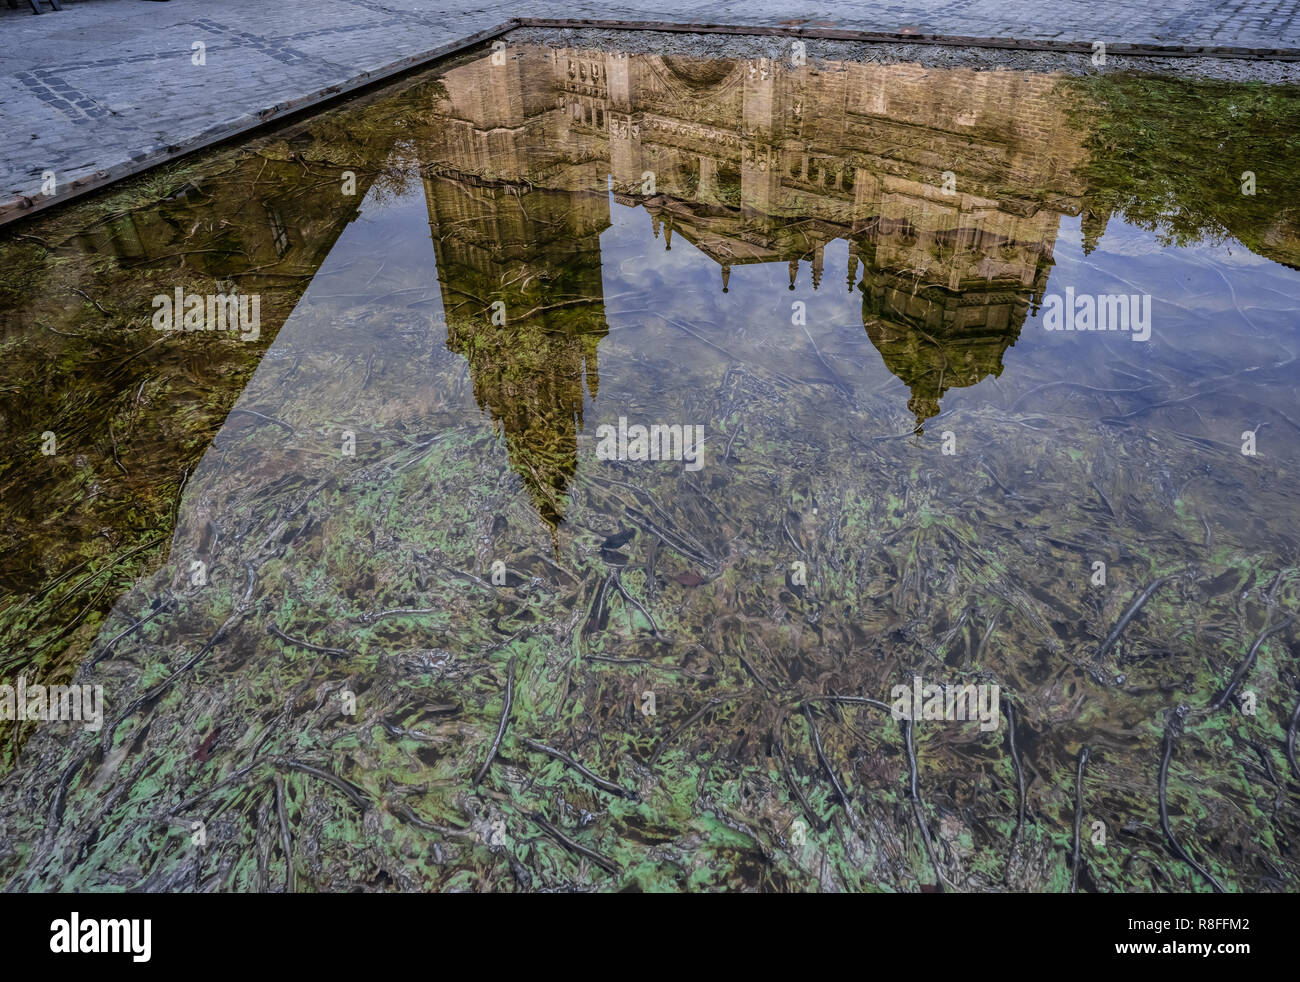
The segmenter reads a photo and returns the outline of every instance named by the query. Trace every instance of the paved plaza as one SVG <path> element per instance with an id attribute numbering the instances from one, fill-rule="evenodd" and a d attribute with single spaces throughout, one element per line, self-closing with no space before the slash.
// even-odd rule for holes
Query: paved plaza
<path id="1" fill-rule="evenodd" d="M 1003 0 L 920 0 L 881 4 L 819 0 L 722 0 L 638 2 L 531 0 L 506 4 L 460 5 L 444 0 L 221 0 L 169 0 L 65 0 L 63 11 L 34 16 L 29 7 L 0 7 L 0 130 L 6 139 L 0 166 L 0 223 L 133 172 L 463 46 L 470 39 L 490 36 L 513 18 L 575 18 L 762 26 L 801 26 L 853 30 L 1126 44 L 1199 45 L 1300 49 L 1300 5 L 1296 1 L 1172 0 L 1159 4 L 1108 1 L 1008 3 Z"/>

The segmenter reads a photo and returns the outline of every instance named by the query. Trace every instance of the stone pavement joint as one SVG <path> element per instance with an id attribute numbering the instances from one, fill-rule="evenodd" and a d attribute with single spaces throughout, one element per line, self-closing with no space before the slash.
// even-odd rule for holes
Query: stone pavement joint
<path id="1" fill-rule="evenodd" d="M 880 4 L 863 0 L 640 0 L 525 0 L 457 6 L 452 0 L 312 0 L 308 3 L 269 3 L 264 0 L 172 0 L 164 5 L 133 0 L 65 0 L 64 11 L 35 16 L 28 9 L 0 7 L 0 131 L 6 139 L 0 166 L 0 224 L 22 218 L 125 177 L 489 39 L 526 19 L 667 22 L 676 30 L 692 25 L 858 32 L 1072 43 L 1074 51 L 1097 40 L 1120 46 L 1210 46 L 1249 49 L 1300 49 L 1300 1 L 1168 0 L 1136 5 L 1129 0 L 1047 0 L 1015 6 L 1000 0 L 897 0 Z M 196 41 L 203 41 L 203 65 L 193 64 Z M 54 194 L 42 193 L 48 172 L 55 176 Z"/>

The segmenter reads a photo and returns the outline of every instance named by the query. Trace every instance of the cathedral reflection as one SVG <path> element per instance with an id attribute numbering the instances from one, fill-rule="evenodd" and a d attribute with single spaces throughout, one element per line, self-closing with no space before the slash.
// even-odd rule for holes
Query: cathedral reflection
<path id="1" fill-rule="evenodd" d="M 565 487 L 574 474 L 584 395 L 598 394 L 597 345 L 605 333 L 599 234 L 610 225 L 609 204 L 642 209 L 668 250 L 676 235 L 719 266 L 718 283 L 726 292 L 735 266 L 779 262 L 788 267 L 790 289 L 825 289 L 825 247 L 838 238 L 848 242 L 847 288 L 861 292 L 865 331 L 889 369 L 909 386 L 918 429 L 938 411 L 944 392 L 1001 373 L 1003 357 L 1045 289 L 1060 219 L 1087 209 L 1086 190 L 1075 174 L 1086 152 L 1052 92 L 1057 81 L 1044 75 L 850 63 L 795 68 L 769 59 L 724 60 L 524 46 L 510 49 L 503 65 L 486 56 L 446 72 L 418 148 L 448 325 L 447 345 L 468 361 L 478 404 L 503 430 L 512 462 L 548 522 L 562 519 Z M 494 301 L 504 302 L 505 318 L 490 316 Z"/>

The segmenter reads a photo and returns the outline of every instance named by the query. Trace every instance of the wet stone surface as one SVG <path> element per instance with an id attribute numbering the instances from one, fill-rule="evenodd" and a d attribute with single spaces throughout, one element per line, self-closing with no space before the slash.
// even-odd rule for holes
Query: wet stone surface
<path id="1" fill-rule="evenodd" d="M 7 140 L 0 161 L 0 217 L 63 197 L 74 186 L 103 184 L 100 174 L 121 177 L 135 160 L 153 159 L 241 132 L 266 112 L 369 77 L 407 58 L 434 57 L 449 45 L 518 17 L 690 22 L 736 25 L 795 26 L 1088 42 L 1300 48 L 1300 20 L 1294 0 L 1262 7 L 1242 1 L 1210 4 L 1168 0 L 1158 5 L 1106 0 L 1009 5 L 999 0 L 922 0 L 886 5 L 845 0 L 832 3 L 676 2 L 561 5 L 544 0 L 508 4 L 458 5 L 439 0 L 315 0 L 308 4 L 268 4 L 260 0 L 223 0 L 218 8 L 192 0 L 156 4 L 72 0 L 53 17 L 0 5 L 0 77 L 7 81 L 0 99 L 0 128 Z M 721 36 L 694 44 L 719 48 L 694 52 L 735 58 L 744 52 L 725 49 L 736 39 Z M 1241 73 L 1257 70 L 1230 63 L 1205 69 Z M 1285 69 L 1273 65 L 1262 72 L 1271 79 Z"/>

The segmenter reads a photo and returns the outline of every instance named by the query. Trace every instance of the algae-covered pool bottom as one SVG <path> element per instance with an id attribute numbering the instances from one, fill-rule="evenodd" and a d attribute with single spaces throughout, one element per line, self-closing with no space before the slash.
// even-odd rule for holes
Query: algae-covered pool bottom
<path id="1" fill-rule="evenodd" d="M 1156 891 L 1295 889 L 1299 773 L 1295 759 L 1300 413 L 1297 409 L 1300 100 L 1296 91 L 1099 73 L 1090 78 L 854 61 L 723 60 L 517 43 L 468 55 L 248 143 L 175 165 L 0 235 L 0 410 L 15 453 L 0 465 L 0 716 L 0 866 L 7 889 L 279 890 L 716 889 Z M 42 720 L 32 686 L 72 683 L 87 699 Z"/>

